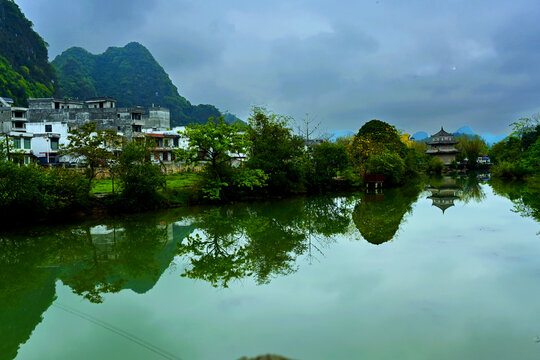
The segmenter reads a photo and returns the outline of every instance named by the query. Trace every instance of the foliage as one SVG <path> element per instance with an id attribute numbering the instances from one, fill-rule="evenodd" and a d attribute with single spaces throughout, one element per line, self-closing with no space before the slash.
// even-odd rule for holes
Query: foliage
<path id="1" fill-rule="evenodd" d="M 253 107 L 248 123 L 247 136 L 249 141 L 247 167 L 251 169 L 259 169 L 269 176 L 267 189 L 271 193 L 283 193 L 294 192 L 298 190 L 303 181 L 299 162 L 303 152 L 304 141 L 299 137 L 293 135 L 292 130 L 289 126 L 291 118 L 286 116 L 275 114 L 261 107 Z"/>
<path id="2" fill-rule="evenodd" d="M 237 124 L 227 125 L 221 117 L 217 122 L 212 119 L 205 124 L 193 124 L 187 127 L 182 135 L 188 139 L 188 148 L 176 150 L 177 160 L 183 160 L 187 166 L 203 164 L 204 170 L 204 178 L 203 191 L 206 197 L 213 200 L 219 200 L 227 197 L 226 188 L 230 188 L 229 192 L 243 188 L 263 187 L 267 177 L 261 169 L 248 169 L 244 167 L 233 167 L 233 158 L 245 153 L 250 144 L 245 134 L 241 132 Z"/>
<path id="3" fill-rule="evenodd" d="M 364 170 L 364 164 L 369 157 L 383 154 L 385 151 L 396 154 L 401 157 L 405 157 L 406 146 L 401 140 L 397 130 L 392 126 L 380 120 L 371 120 L 363 125 L 355 136 L 351 146 L 349 149 L 350 155 L 356 167 L 361 170 Z"/>
<path id="4" fill-rule="evenodd" d="M 0 0 L 0 95 L 13 98 L 18 105 L 26 106 L 28 97 L 51 97 L 55 92 L 53 85 L 56 79 L 54 69 L 48 62 L 47 44 L 32 28 L 33 24 L 25 17 L 15 2 L 7 0 Z"/>
<path id="5" fill-rule="evenodd" d="M 115 131 L 109 130 L 98 130 L 96 122 L 90 122 L 78 127 L 71 129 L 67 138 L 68 144 L 61 147 L 61 154 L 71 156 L 81 161 L 87 168 L 86 174 L 90 182 L 95 178 L 98 167 L 109 167 L 110 161 L 114 158 L 114 154 L 109 147 L 116 148 L 120 141 Z"/>
<path id="6" fill-rule="evenodd" d="M 193 123 L 206 123 L 209 117 L 217 118 L 221 115 L 220 111 L 212 105 L 193 105 L 183 97 L 179 95 L 178 90 L 164 70 L 144 46 L 136 42 L 132 42 L 121 48 L 117 47 L 110 47 L 103 54 L 94 55 L 82 48 L 74 47 L 65 51 L 54 59 L 53 64 L 57 70 L 60 90 L 64 96 L 82 99 L 97 96 L 112 96 L 116 98 L 119 106 L 140 106 L 149 107 L 153 105 L 169 108 L 171 112 L 171 126 L 186 125 Z M 233 122 L 238 120 L 235 116 L 229 114 L 227 121 Z"/>
<path id="7" fill-rule="evenodd" d="M 402 158 L 398 154 L 387 151 L 380 154 L 374 155 L 368 158 L 365 165 L 366 172 L 369 174 L 380 174 L 384 175 L 385 184 L 392 185 L 400 184 L 404 180 L 405 168 L 405 164 Z"/>
<path id="8" fill-rule="evenodd" d="M 76 172 L 62 169 L 55 169 L 48 171 L 33 165 L 21 166 L 9 161 L 0 161 L 0 215 L 4 220 L 17 218 L 21 216 L 25 218 L 32 216 L 42 217 L 49 214 L 84 208 L 88 203 L 89 182 L 84 177 Z"/>
<path id="9" fill-rule="evenodd" d="M 134 210 L 140 210 L 155 207 L 160 201 L 157 190 L 165 187 L 165 177 L 159 166 L 148 161 L 151 155 L 150 148 L 148 143 L 130 142 L 124 145 L 118 159 L 118 164 L 114 170 L 119 176 L 122 191 L 120 196 L 121 202 L 124 208 Z"/>
<path id="10" fill-rule="evenodd" d="M 430 173 L 439 174 L 441 174 L 443 170 L 445 165 L 444 164 L 440 158 L 436 156 L 432 156 L 429 161 L 427 168 Z"/>
<path id="11" fill-rule="evenodd" d="M 492 175 L 495 177 L 510 179 L 520 179 L 524 177 L 528 172 L 521 162 L 516 162 L 502 161 L 492 166 L 491 171 Z"/>
<path id="12" fill-rule="evenodd" d="M 311 151 L 311 159 L 313 171 L 306 180 L 319 187 L 327 187 L 332 181 L 334 177 L 340 174 L 349 167 L 349 158 L 346 147 L 344 145 L 325 142 L 324 143 L 314 146 Z"/>
<path id="13" fill-rule="evenodd" d="M 471 136 L 465 134 L 455 139 L 459 142 L 457 143 L 456 148 L 461 151 L 456 158 L 458 161 L 467 158 L 468 160 L 467 166 L 472 169 L 477 168 L 477 158 L 480 156 L 484 156 L 488 154 L 488 147 L 484 139 L 477 135 Z"/>

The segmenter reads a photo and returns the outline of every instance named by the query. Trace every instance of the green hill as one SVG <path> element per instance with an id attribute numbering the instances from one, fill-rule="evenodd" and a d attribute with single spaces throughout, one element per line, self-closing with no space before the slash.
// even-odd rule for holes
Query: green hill
<path id="1" fill-rule="evenodd" d="M 33 25 L 24 15 L 16 3 L 10 0 L 0 0 L 0 96 L 13 98 L 17 105 L 26 106 L 28 97 L 49 97 L 55 94 L 54 84 L 56 79 L 55 70 L 48 61 L 47 43 L 32 29 Z"/>
<path id="2" fill-rule="evenodd" d="M 75 47 L 68 49 L 54 59 L 53 64 L 57 69 L 59 89 L 63 96 L 82 99 L 98 96 L 109 96 L 117 98 L 117 106 L 133 106 L 137 105 L 148 107 L 153 105 L 170 108 L 172 125 L 185 125 L 191 123 L 205 123 L 209 117 L 218 117 L 222 114 L 217 108 L 211 105 L 193 105 L 186 99 L 178 94 L 178 90 L 164 70 L 144 46 L 136 42 L 132 42 L 121 48 L 117 47 L 110 47 L 103 54 L 93 55 L 84 49 Z"/>

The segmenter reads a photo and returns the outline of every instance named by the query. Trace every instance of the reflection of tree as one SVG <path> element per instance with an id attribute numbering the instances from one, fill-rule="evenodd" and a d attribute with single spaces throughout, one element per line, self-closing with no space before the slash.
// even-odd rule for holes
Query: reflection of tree
<path id="1" fill-rule="evenodd" d="M 415 185 L 411 185 L 398 188 L 388 189 L 384 191 L 384 198 L 379 199 L 382 201 L 366 201 L 365 195 L 355 207 L 352 217 L 353 221 L 365 240 L 375 245 L 379 245 L 393 239 L 406 213 L 412 211 L 412 205 L 417 199 L 420 192 L 420 187 Z"/>
<path id="2" fill-rule="evenodd" d="M 178 253 L 189 262 L 183 276 L 209 281 L 214 286 L 227 287 L 230 280 L 253 276 L 259 284 L 269 282 L 272 277 L 291 273 L 295 271 L 294 263 L 297 257 L 314 246 L 313 239 L 322 242 L 333 234 L 346 232 L 350 219 L 344 204 L 338 204 L 329 198 L 318 198 L 316 199 L 293 199 L 284 201 L 231 206 L 207 211 L 197 216 L 195 226 L 200 230 L 199 234 L 189 236 L 179 247 Z"/>
<path id="3" fill-rule="evenodd" d="M 487 197 L 480 183 L 474 173 L 472 173 L 471 176 L 466 177 L 457 179 L 456 183 L 460 186 L 462 190 L 462 194 L 461 199 L 465 204 L 467 204 L 472 201 L 479 203 L 483 201 Z"/>
<path id="4" fill-rule="evenodd" d="M 490 184 L 494 190 L 494 192 L 510 199 L 514 203 L 514 207 L 513 211 L 525 217 L 531 217 L 540 223 L 540 184 L 536 183 L 527 183 L 519 181 L 513 181 L 507 182 L 499 180 L 491 180 Z"/>

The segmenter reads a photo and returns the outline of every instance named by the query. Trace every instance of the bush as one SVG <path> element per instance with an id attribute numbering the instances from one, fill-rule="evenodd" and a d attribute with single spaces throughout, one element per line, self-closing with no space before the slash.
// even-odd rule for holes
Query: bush
<path id="1" fill-rule="evenodd" d="M 43 217 L 52 213 L 65 212 L 69 210 L 76 210 L 86 207 L 89 203 L 89 182 L 83 175 L 73 171 L 62 169 L 53 169 L 49 171 L 33 165 L 27 166 L 19 166 L 13 162 L 0 162 L 0 215 L 4 220 L 30 216 Z"/>
<path id="2" fill-rule="evenodd" d="M 445 166 L 441 159 L 439 157 L 435 156 L 429 160 L 428 167 L 428 171 L 431 173 L 437 174 L 441 174 Z"/>
<path id="3" fill-rule="evenodd" d="M 491 174 L 495 177 L 510 179 L 519 179 L 523 177 L 528 174 L 527 168 L 520 162 L 513 162 L 503 161 L 498 164 L 494 165 L 491 169 Z"/>
<path id="4" fill-rule="evenodd" d="M 369 174 L 380 174 L 384 175 L 386 184 L 393 185 L 400 184 L 403 180 L 405 172 L 405 164 L 402 158 L 397 153 L 384 152 L 383 154 L 371 156 L 366 163 L 366 172 Z"/>

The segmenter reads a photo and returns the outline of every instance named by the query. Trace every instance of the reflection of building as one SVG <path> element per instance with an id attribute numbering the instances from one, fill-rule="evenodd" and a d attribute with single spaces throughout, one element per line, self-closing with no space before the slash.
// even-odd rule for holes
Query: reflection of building
<path id="1" fill-rule="evenodd" d="M 455 205 L 453 201 L 460 199 L 462 195 L 462 189 L 457 185 L 455 180 L 449 177 L 445 177 L 441 183 L 437 184 L 437 186 L 430 186 L 426 189 L 432 194 L 427 198 L 432 200 L 432 205 L 437 207 L 442 210 L 444 215 L 445 210 Z"/>
<path id="2" fill-rule="evenodd" d="M 455 139 L 453 134 L 447 133 L 441 126 L 441 130 L 437 133 L 431 136 L 431 139 L 427 142 L 428 148 L 425 153 L 429 155 L 439 157 L 444 164 L 448 165 L 454 161 L 457 155 L 460 151 L 454 147 L 458 143 Z"/>

